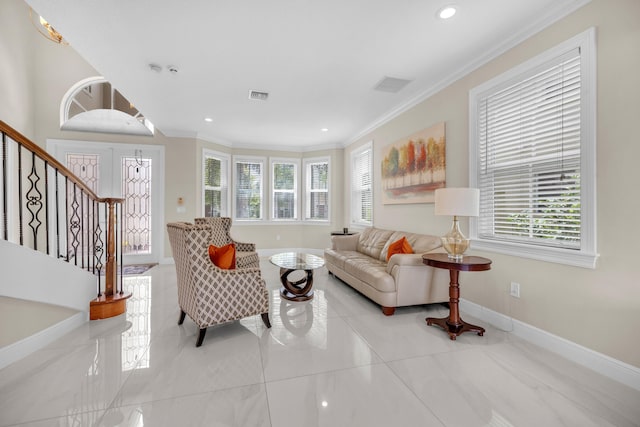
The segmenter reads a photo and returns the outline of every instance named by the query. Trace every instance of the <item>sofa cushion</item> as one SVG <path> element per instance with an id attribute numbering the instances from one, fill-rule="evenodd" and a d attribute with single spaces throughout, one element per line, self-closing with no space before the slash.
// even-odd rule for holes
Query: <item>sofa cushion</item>
<path id="1" fill-rule="evenodd" d="M 366 262 L 371 260 L 371 258 L 356 251 L 337 251 L 330 249 L 326 249 L 324 255 L 326 265 L 327 264 L 335 265 L 337 267 L 344 270 L 345 268 L 345 263 L 350 262 Z"/>
<path id="2" fill-rule="evenodd" d="M 356 234 L 343 236 L 341 235 L 331 236 L 332 248 L 333 250 L 344 251 L 356 251 L 359 239 L 359 235 L 357 232 Z"/>
<path id="3" fill-rule="evenodd" d="M 382 249 L 382 254 L 377 258 L 385 262 L 389 247 L 392 243 L 404 237 L 405 237 L 413 249 L 413 253 L 424 253 L 429 252 L 441 246 L 441 241 L 439 237 L 435 236 L 398 231 L 394 231 Z"/>
<path id="4" fill-rule="evenodd" d="M 414 253 L 412 247 L 406 238 L 407 237 L 402 237 L 402 238 L 390 244 L 387 251 L 387 262 L 391 257 L 392 255 L 397 254 L 410 254 Z"/>
<path id="5" fill-rule="evenodd" d="M 360 254 L 362 258 L 358 259 L 354 256 L 349 262 L 345 262 L 343 270 L 381 292 L 396 292 L 397 290 L 394 278 L 386 272 L 386 262 L 382 262 Z"/>
<path id="6" fill-rule="evenodd" d="M 373 227 L 369 227 L 358 234 L 359 238 L 357 247 L 357 251 L 370 257 L 384 261 L 386 261 L 386 251 L 382 252 L 383 248 L 389 243 L 389 238 L 394 232 L 390 230 L 377 229 Z"/>

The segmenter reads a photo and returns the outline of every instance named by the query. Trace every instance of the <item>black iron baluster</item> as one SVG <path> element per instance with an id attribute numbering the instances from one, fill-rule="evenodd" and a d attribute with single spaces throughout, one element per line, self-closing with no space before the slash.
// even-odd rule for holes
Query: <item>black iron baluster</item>
<path id="1" fill-rule="evenodd" d="M 64 199 L 65 203 L 65 218 L 64 222 L 65 226 L 65 240 L 66 244 L 65 251 L 65 258 L 67 262 L 69 262 L 70 256 L 69 237 L 70 239 L 70 227 L 68 218 L 69 218 L 69 181 L 67 176 L 65 176 L 65 195 Z"/>
<path id="2" fill-rule="evenodd" d="M 101 274 L 103 267 L 102 259 L 104 251 L 104 243 L 102 240 L 102 233 L 99 221 L 100 204 L 96 201 L 95 203 L 97 207 L 94 213 L 96 222 L 95 233 L 95 244 L 94 248 L 96 260 L 95 262 L 98 275 L 98 297 L 102 296 L 101 289 L 101 282 L 102 276 Z"/>
<path id="3" fill-rule="evenodd" d="M 49 203 L 48 170 L 49 168 L 48 161 L 44 160 L 44 167 L 45 187 L 44 191 L 45 195 L 45 229 L 46 251 L 47 255 L 51 254 L 50 253 L 49 231 L 50 227 L 49 222 Z"/>
<path id="4" fill-rule="evenodd" d="M 123 239 L 123 228 L 124 222 L 123 218 L 124 218 L 123 203 L 116 203 L 116 213 L 119 217 L 120 227 L 120 241 L 118 245 L 116 245 L 116 251 L 120 251 L 120 261 L 119 265 L 120 273 L 120 295 L 124 294 L 123 287 L 123 251 L 122 247 Z"/>
<path id="5" fill-rule="evenodd" d="M 80 231 L 80 218 L 78 212 L 79 205 L 77 199 L 77 185 L 75 182 L 73 185 L 73 199 L 71 205 L 72 209 L 72 213 L 70 219 L 69 219 L 72 238 L 72 244 L 74 260 L 74 263 L 77 267 L 78 263 L 78 256 L 79 237 L 78 235 Z"/>
<path id="6" fill-rule="evenodd" d="M 19 241 L 21 246 L 25 245 L 24 244 L 23 233 L 23 217 L 22 213 L 23 209 L 22 205 L 22 145 L 18 143 L 18 199 L 19 215 L 18 213 L 19 219 Z"/>
<path id="7" fill-rule="evenodd" d="M 39 217 L 42 207 L 42 194 L 38 188 L 38 184 L 40 181 L 40 177 L 37 172 L 36 163 L 36 156 L 35 152 L 32 152 L 31 165 L 31 169 L 30 173 L 27 177 L 30 183 L 30 187 L 26 194 L 26 205 L 32 219 L 29 222 L 29 227 L 31 228 L 33 236 L 33 249 L 37 251 L 38 249 L 38 231 L 42 223 Z"/>
<path id="8" fill-rule="evenodd" d="M 84 254 L 85 248 L 85 243 L 84 238 L 85 236 L 84 231 L 85 227 L 84 204 L 84 189 L 80 189 L 80 200 L 79 207 L 80 211 L 79 218 L 79 234 L 80 258 L 81 268 L 85 269 L 85 258 Z"/>
<path id="9" fill-rule="evenodd" d="M 8 172 L 7 167 L 7 157 L 8 153 L 7 146 L 7 136 L 3 131 L 2 136 L 2 153 L 3 189 L 3 228 L 4 240 L 8 240 L 8 217 L 7 219 L 8 212 L 7 193 L 8 189 L 7 182 L 8 178 L 7 176 Z"/>
<path id="10" fill-rule="evenodd" d="M 58 178 L 59 172 L 57 168 L 55 168 L 55 200 L 56 232 L 56 245 L 57 255 L 56 253 L 57 258 L 60 258 L 60 233 L 59 229 L 60 213 L 59 190 L 58 188 L 59 184 Z"/>

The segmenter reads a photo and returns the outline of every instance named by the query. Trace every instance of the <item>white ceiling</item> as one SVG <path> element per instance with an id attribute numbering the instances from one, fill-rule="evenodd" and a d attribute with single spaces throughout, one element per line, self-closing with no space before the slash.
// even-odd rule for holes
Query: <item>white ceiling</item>
<path id="1" fill-rule="evenodd" d="M 210 141 L 242 147 L 282 148 L 300 150 L 346 145 L 370 130 L 479 66 L 498 54 L 584 4 L 590 0 L 454 0 L 459 12 L 449 21 L 438 20 L 435 13 L 450 1 L 444 0 L 102 0 L 26 0 L 34 9 L 43 16 L 68 40 L 72 47 L 128 98 L 164 135 L 195 137 Z M 399 93 L 377 92 L 374 87 L 386 76 L 411 80 Z M 248 100 L 249 89 L 270 92 L 268 102 Z M 161 72 L 150 71 L 151 63 L 162 66 Z M 168 71 L 168 65 L 179 69 L 175 74 Z M 204 122 L 205 117 L 214 118 L 211 123 Z"/>

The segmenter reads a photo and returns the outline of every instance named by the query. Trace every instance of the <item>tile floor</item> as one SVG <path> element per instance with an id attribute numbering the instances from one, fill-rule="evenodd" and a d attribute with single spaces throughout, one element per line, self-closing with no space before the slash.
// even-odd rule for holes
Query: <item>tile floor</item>
<path id="1" fill-rule="evenodd" d="M 321 269 L 314 276 L 315 297 L 310 303 L 292 303 L 279 299 L 278 269 L 262 259 L 262 270 L 271 293 L 271 329 L 266 329 L 258 316 L 208 329 L 203 346 L 196 349 L 197 328 L 188 318 L 182 326 L 177 325 L 178 314 L 174 266 L 158 265 L 144 275 L 127 277 L 126 285 L 133 293 L 126 316 L 85 324 L 53 344 L 0 371 L 0 425 L 42 426 L 339 426 L 640 426 L 640 392 L 618 383 L 465 315 L 465 319 L 487 327 L 484 337 L 466 333 L 452 342 L 440 328 L 425 325 L 425 316 L 446 316 L 448 311 L 440 305 L 398 309 L 393 317 L 384 317 L 377 306 Z"/>

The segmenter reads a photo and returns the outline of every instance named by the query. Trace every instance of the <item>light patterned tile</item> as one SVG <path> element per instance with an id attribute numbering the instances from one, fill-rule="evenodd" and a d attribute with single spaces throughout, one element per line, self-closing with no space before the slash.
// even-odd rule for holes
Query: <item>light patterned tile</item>
<path id="1" fill-rule="evenodd" d="M 416 426 L 426 427 L 444 426 L 433 414 L 384 364 L 360 367 L 272 382 L 267 384 L 270 412 L 273 427 L 326 426 L 363 426 L 374 427 L 401 426 L 405 427 Z"/>

